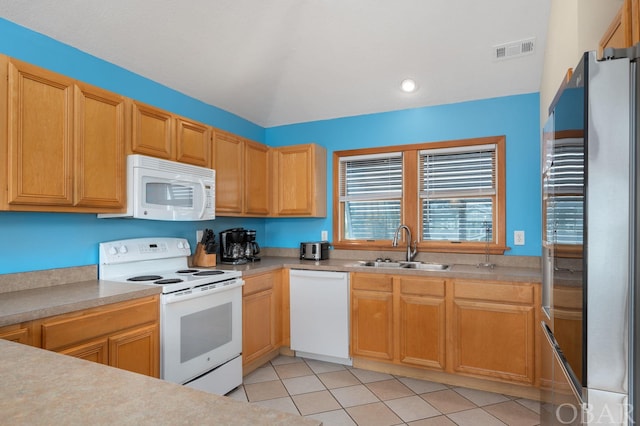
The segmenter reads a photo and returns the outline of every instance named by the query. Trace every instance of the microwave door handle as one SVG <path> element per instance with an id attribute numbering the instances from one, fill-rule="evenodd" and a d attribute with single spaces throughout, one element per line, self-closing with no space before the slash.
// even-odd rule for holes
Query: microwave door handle
<path id="1" fill-rule="evenodd" d="M 202 194 L 202 205 L 201 210 L 199 216 L 200 219 L 203 219 L 204 217 L 205 212 L 207 203 L 206 196 L 206 190 L 204 182 L 202 180 L 198 180 L 201 188 Z"/>

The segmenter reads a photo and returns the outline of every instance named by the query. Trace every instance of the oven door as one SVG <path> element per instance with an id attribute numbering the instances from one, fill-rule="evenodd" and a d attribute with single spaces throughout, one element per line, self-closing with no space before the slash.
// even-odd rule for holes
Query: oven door
<path id="1" fill-rule="evenodd" d="M 239 355 L 242 349 L 242 279 L 237 279 L 235 283 L 223 287 L 213 288 L 215 284 L 162 296 L 161 315 L 161 378 L 176 383 L 182 384 L 209 371 Z"/>
<path id="2" fill-rule="evenodd" d="M 178 173 L 174 174 L 166 172 L 135 167 L 133 171 L 133 217 L 147 219 L 185 221 L 196 220 L 210 220 L 215 218 L 215 183 L 213 179 L 207 179 Z"/>

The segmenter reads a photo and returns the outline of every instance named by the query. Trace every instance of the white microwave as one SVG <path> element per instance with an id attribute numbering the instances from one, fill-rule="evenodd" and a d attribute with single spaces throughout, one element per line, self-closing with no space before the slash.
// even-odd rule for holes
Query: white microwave
<path id="1" fill-rule="evenodd" d="M 109 218 L 126 217 L 143 219 L 173 221 L 195 221 L 215 219 L 215 171 L 211 169 L 142 155 L 135 154 L 127 156 L 127 209 L 126 213 L 110 214 L 98 214 L 98 218 Z"/>

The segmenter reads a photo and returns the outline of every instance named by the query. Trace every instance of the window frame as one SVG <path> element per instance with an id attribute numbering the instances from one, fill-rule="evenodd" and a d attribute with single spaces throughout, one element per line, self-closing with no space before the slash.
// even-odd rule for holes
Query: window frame
<path id="1" fill-rule="evenodd" d="M 403 191 L 401 201 L 401 223 L 409 226 L 414 240 L 418 240 L 418 251 L 483 254 L 502 254 L 510 248 L 506 246 L 506 137 L 502 135 L 486 137 L 423 143 L 337 151 L 333 152 L 333 247 L 339 249 L 374 250 L 404 250 L 405 241 L 397 248 L 393 248 L 390 240 L 346 240 L 342 238 L 344 234 L 344 203 L 340 201 L 340 157 L 403 152 Z M 492 217 L 493 238 L 487 248 L 486 242 L 450 241 L 421 241 L 422 229 L 421 207 L 419 192 L 419 151 L 424 150 L 463 147 L 494 144 L 496 148 L 496 189 L 493 202 L 495 211 Z M 401 238 L 405 238 L 404 232 Z"/>

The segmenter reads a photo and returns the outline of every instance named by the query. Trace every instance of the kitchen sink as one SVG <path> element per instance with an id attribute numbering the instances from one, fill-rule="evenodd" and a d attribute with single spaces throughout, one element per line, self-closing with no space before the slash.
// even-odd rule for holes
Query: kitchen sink
<path id="1" fill-rule="evenodd" d="M 404 267 L 402 263 L 397 261 L 383 260 L 378 260 L 374 261 L 358 261 L 357 266 L 373 267 L 378 268 L 399 268 Z"/>
<path id="2" fill-rule="evenodd" d="M 435 271 L 446 270 L 449 268 L 448 264 L 435 263 L 429 262 L 401 262 L 402 268 L 407 268 L 425 270 L 431 270 Z"/>
<path id="3" fill-rule="evenodd" d="M 395 268 L 412 269 L 427 270 L 438 271 L 447 270 L 450 266 L 447 264 L 424 262 L 404 261 L 382 260 L 378 260 L 372 261 L 359 261 L 353 266 L 359 266 L 377 268 Z"/>

